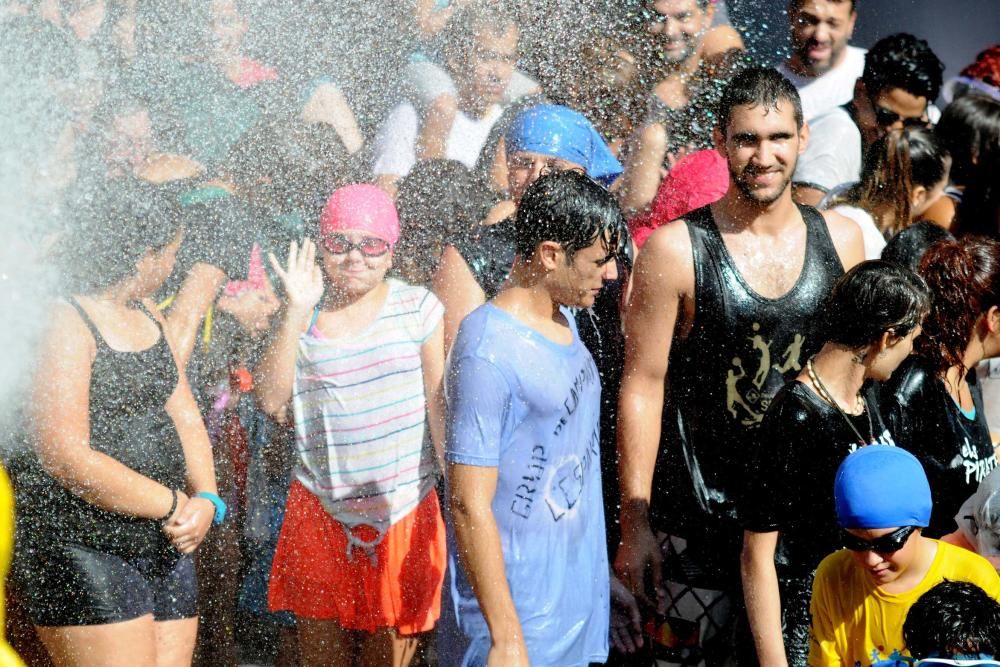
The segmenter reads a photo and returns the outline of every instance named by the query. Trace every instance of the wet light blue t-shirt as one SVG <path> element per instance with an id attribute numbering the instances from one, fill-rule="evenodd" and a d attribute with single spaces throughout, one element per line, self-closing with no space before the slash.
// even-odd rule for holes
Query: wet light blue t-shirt
<path id="1" fill-rule="evenodd" d="M 579 338 L 573 316 L 563 310 L 574 335 L 571 345 L 556 344 L 488 302 L 465 318 L 451 353 L 446 382 L 449 413 L 445 457 L 450 463 L 497 467 L 499 476 L 492 508 L 501 539 L 507 579 L 520 620 L 532 665 L 565 667 L 605 661 L 608 653 L 609 579 L 601 485 L 599 442 L 600 380 L 593 359 Z M 490 633 L 459 561 L 453 535 L 449 529 L 452 594 L 459 625 L 470 641 L 463 665 L 484 665 L 490 642 Z"/>

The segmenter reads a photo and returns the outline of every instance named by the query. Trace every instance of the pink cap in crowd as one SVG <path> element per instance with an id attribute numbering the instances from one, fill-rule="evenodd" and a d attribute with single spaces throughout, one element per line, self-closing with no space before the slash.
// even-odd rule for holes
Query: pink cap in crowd
<path id="1" fill-rule="evenodd" d="M 325 235 L 342 231 L 363 231 L 394 246 L 397 242 L 400 234 L 399 217 L 393 201 L 384 191 L 373 185 L 367 184 L 356 184 L 343 187 L 335 191 L 327 201 L 320 217 L 320 234 Z"/>

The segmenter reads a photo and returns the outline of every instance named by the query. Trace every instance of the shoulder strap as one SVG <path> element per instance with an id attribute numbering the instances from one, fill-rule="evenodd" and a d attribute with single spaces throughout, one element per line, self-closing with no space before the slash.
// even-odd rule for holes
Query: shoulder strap
<path id="1" fill-rule="evenodd" d="M 70 296 L 68 302 L 78 313 L 85 324 L 91 332 L 98 346 L 108 347 L 101 333 L 85 310 L 75 297 Z"/>
<path id="2" fill-rule="evenodd" d="M 315 326 L 317 322 L 320 310 L 317 306 L 314 310 L 308 326 L 306 330 L 307 332 L 312 331 Z"/>
<path id="3" fill-rule="evenodd" d="M 154 323 L 160 331 L 162 336 L 163 331 L 162 326 L 158 318 L 154 316 L 141 300 L 134 301 L 146 316 L 150 318 Z"/>

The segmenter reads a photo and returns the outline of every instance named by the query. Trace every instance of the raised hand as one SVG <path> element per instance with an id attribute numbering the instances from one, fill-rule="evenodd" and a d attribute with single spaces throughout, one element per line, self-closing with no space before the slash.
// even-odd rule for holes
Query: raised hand
<path id="1" fill-rule="evenodd" d="M 289 309 L 312 311 L 323 295 L 322 269 L 316 264 L 316 245 L 307 238 L 300 247 L 294 240 L 289 245 L 287 268 L 282 268 L 273 254 L 269 254 L 269 259 L 284 288 Z"/>

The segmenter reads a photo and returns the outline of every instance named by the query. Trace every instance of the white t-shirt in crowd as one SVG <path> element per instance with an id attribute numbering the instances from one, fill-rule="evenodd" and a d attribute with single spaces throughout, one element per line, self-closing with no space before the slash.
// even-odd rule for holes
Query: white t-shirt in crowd
<path id="1" fill-rule="evenodd" d="M 842 204 L 836 206 L 831 210 L 853 220 L 858 224 L 862 231 L 865 256 L 865 260 L 879 259 L 882 251 L 887 244 L 886 240 L 876 225 L 872 215 L 864 209 L 854 206 Z"/>
<path id="2" fill-rule="evenodd" d="M 380 126 L 375 141 L 373 175 L 385 175 L 406 176 L 416 161 L 416 146 L 419 124 L 418 114 L 411 102 L 402 102 L 394 108 Z M 463 162 L 470 170 L 474 167 L 493 126 L 502 113 L 502 108 L 495 104 L 481 118 L 473 118 L 459 110 L 456 114 L 446 145 L 446 158 Z"/>
<path id="3" fill-rule="evenodd" d="M 804 77 L 793 72 L 783 63 L 777 66 L 777 70 L 792 82 L 798 90 L 801 98 L 804 118 L 809 121 L 816 117 L 850 101 L 853 97 L 856 80 L 861 77 L 864 66 L 866 50 L 848 45 L 843 61 L 838 65 L 819 77 Z"/>
<path id="4" fill-rule="evenodd" d="M 810 134 L 806 150 L 799 157 L 793 177 L 793 182 L 828 192 L 840 184 L 859 180 L 862 167 L 862 140 L 860 131 L 847 111 L 841 107 L 836 107 L 809 122 Z"/>

